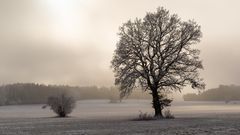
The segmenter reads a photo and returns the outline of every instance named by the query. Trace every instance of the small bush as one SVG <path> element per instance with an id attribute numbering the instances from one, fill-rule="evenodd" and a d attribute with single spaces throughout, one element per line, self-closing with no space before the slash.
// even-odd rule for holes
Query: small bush
<path id="1" fill-rule="evenodd" d="M 75 104 L 76 102 L 74 98 L 70 96 L 67 96 L 66 94 L 62 94 L 58 96 L 52 96 L 48 98 L 47 105 L 50 106 L 51 109 L 60 117 L 65 117 L 72 112 L 72 111 L 75 107 Z M 43 108 L 46 108 L 44 105 Z"/>
<path id="2" fill-rule="evenodd" d="M 164 117 L 167 119 L 174 119 L 175 117 L 174 116 L 169 109 L 166 109 L 164 112 Z"/>
<path id="3" fill-rule="evenodd" d="M 138 117 L 139 118 L 135 120 L 139 120 L 142 121 L 151 120 L 155 120 L 157 119 L 153 116 L 155 115 L 150 114 L 146 112 L 147 113 L 143 113 L 141 110 L 140 113 Z"/>

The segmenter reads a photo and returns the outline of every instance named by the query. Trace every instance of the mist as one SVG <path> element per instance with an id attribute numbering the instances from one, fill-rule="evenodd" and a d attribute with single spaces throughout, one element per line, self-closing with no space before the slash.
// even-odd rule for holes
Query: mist
<path id="1" fill-rule="evenodd" d="M 114 86 L 114 78 L 110 63 L 118 38 L 117 32 L 120 25 L 130 19 L 134 20 L 137 17 L 141 18 L 148 12 L 152 12 L 159 6 L 163 6 L 170 10 L 171 13 L 177 13 L 184 20 L 193 19 L 201 25 L 203 34 L 202 41 L 197 46 L 201 51 L 201 57 L 203 61 L 204 69 L 201 76 L 204 78 L 208 88 L 216 87 L 220 84 L 239 84 L 240 80 L 238 79 L 240 63 L 239 60 L 240 54 L 239 41 L 238 37 L 240 33 L 239 28 L 240 18 L 238 17 L 239 9 L 239 1 L 235 0 L 229 2 L 222 0 L 215 0 L 210 2 L 206 0 L 195 2 L 189 0 L 179 1 L 169 0 L 171 1 L 157 0 L 125 1 L 110 0 L 96 1 L 98 0 L 80 1 L 73 0 L 67 1 L 62 0 L 58 1 L 54 0 L 47 1 L 13 0 L 2 0 L 0 3 L 0 55 L 1 64 L 0 71 L 0 83 L 3 84 L 21 82 L 33 82 L 49 84 L 63 84 L 83 86 L 83 85 Z M 189 87 L 186 92 L 192 91 Z"/>
<path id="2" fill-rule="evenodd" d="M 44 134 L 49 135 L 56 134 L 60 135 L 71 134 L 116 134 L 120 135 L 131 134 L 215 134 L 222 135 L 229 134 L 240 135 L 240 107 L 240 52 L 240 15 L 239 0 L 133 0 L 0 0 L 0 134 L 23 135 L 30 134 L 37 135 Z"/>

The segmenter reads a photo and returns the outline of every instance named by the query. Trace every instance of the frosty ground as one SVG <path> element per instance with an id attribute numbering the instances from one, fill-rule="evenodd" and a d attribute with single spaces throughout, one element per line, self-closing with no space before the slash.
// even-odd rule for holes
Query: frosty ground
<path id="1" fill-rule="evenodd" d="M 152 113 L 150 101 L 146 100 L 129 100 L 119 103 L 110 104 L 108 100 L 87 100 L 78 102 L 77 107 L 69 118 L 56 118 L 54 114 L 48 109 L 41 109 L 41 105 L 0 106 L 0 135 L 70 135 L 113 134 L 137 134 L 141 135 L 150 134 L 160 134 L 193 135 L 197 134 L 206 135 L 210 134 L 223 135 L 227 134 L 230 135 L 240 135 L 240 110 L 239 103 L 226 104 L 223 102 L 179 102 L 173 103 L 171 109 L 177 119 L 166 120 L 144 121 L 137 121 L 135 120 L 138 116 L 140 110 L 144 112 Z"/>

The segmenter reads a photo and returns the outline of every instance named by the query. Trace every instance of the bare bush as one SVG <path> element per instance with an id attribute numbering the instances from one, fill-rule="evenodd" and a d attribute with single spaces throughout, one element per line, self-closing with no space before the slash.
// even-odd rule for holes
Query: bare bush
<path id="1" fill-rule="evenodd" d="M 141 121 L 152 120 L 156 120 L 156 117 L 153 117 L 155 116 L 146 112 L 144 113 L 141 111 L 139 111 L 140 113 L 138 117 L 139 118 L 135 120 L 139 120 Z"/>
<path id="2" fill-rule="evenodd" d="M 166 109 L 164 112 L 164 117 L 167 119 L 174 119 L 175 117 L 174 116 L 169 109 Z"/>
<path id="3" fill-rule="evenodd" d="M 62 94 L 61 94 L 57 96 L 52 96 L 48 98 L 47 105 L 50 106 L 51 109 L 60 117 L 65 117 L 72 112 L 72 111 L 75 107 L 75 104 L 76 102 L 74 98 L 70 96 L 68 96 L 64 93 Z"/>

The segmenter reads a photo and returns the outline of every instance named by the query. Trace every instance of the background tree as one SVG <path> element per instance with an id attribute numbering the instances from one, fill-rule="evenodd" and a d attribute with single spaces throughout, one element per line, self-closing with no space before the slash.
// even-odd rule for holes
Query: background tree
<path id="1" fill-rule="evenodd" d="M 50 106 L 51 109 L 57 114 L 58 114 L 59 117 L 65 117 L 72 112 L 72 111 L 75 107 L 76 102 L 73 97 L 69 96 L 68 96 L 64 93 L 62 94 L 61 94 L 57 96 L 52 96 L 48 98 L 48 100 L 47 105 Z M 44 109 L 47 106 L 43 106 Z"/>
<path id="2" fill-rule="evenodd" d="M 135 21 L 129 21 L 121 26 L 119 34 L 120 38 L 116 48 L 112 62 L 112 67 L 115 74 L 115 84 L 120 86 L 121 97 L 129 95 L 134 87 L 140 86 L 145 90 L 150 92 L 152 96 L 153 107 L 155 111 L 155 116 L 162 117 L 162 109 L 170 104 L 171 101 L 164 96 L 164 92 L 170 92 L 174 90 L 178 90 L 181 91 L 183 87 L 189 84 L 194 88 L 204 88 L 204 84 L 199 76 L 199 69 L 203 69 L 202 63 L 199 59 L 199 55 L 200 51 L 192 46 L 200 41 L 202 34 L 200 30 L 200 26 L 193 21 L 181 21 L 179 17 L 176 14 L 170 15 L 168 10 L 161 7 L 157 9 L 157 12 L 153 13 L 147 13 L 143 19 L 135 19 Z"/>

